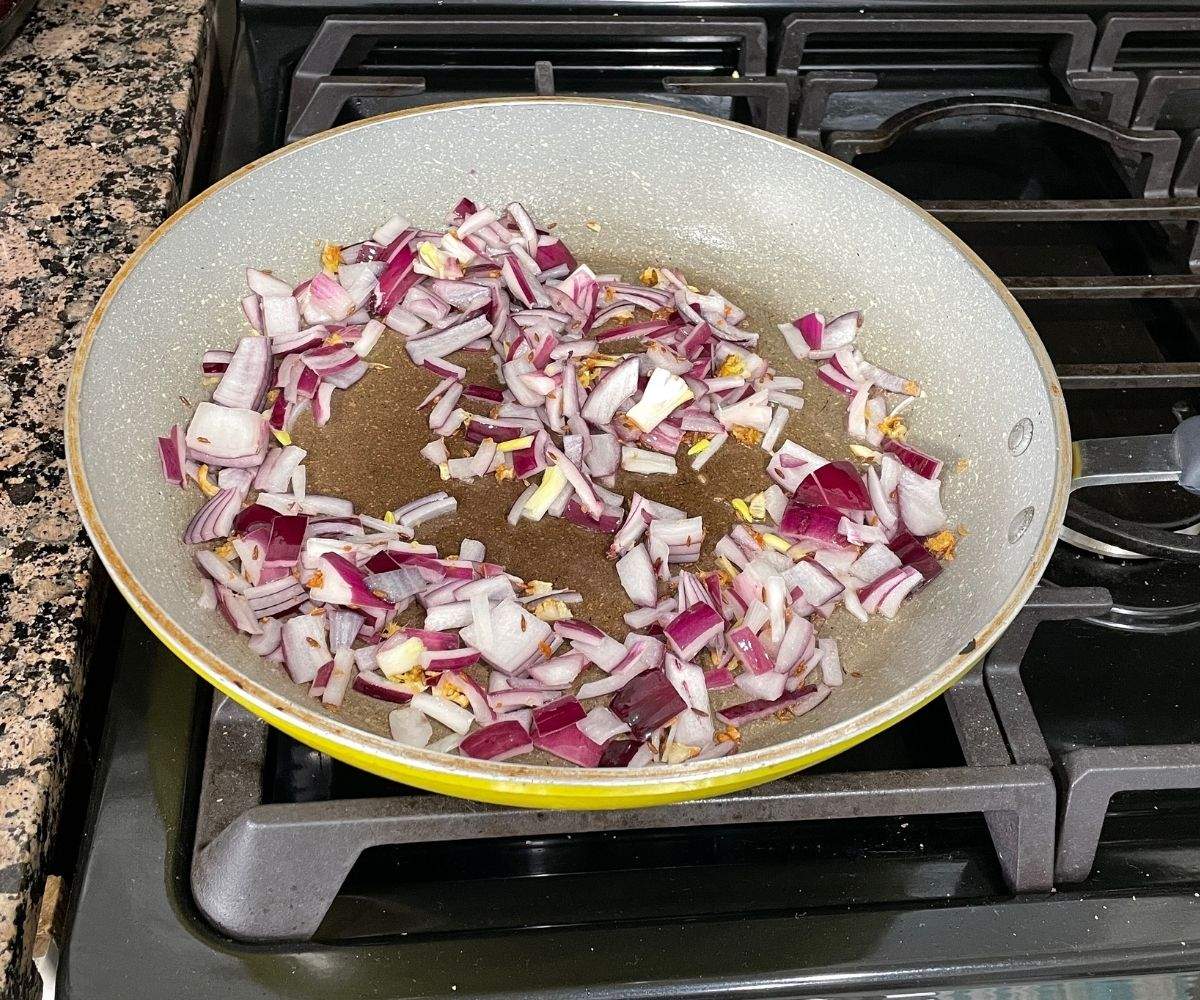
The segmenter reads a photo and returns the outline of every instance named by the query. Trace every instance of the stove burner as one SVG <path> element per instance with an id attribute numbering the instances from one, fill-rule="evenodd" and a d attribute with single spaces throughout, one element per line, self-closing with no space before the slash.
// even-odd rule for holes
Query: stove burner
<path id="1" fill-rule="evenodd" d="M 1195 595 L 1200 592 L 1200 565 L 1176 563 L 1145 557 L 1138 560 L 1115 559 L 1093 554 L 1073 545 L 1065 535 L 1071 529 L 1064 529 L 1064 544 L 1057 547 L 1044 575 L 1044 582 L 1051 587 L 1098 586 L 1110 591 L 1113 597 L 1112 606 L 1086 618 L 1090 623 L 1126 632 L 1153 634 L 1171 634 L 1187 632 L 1200 626 L 1200 603 L 1195 602 Z M 1085 544 L 1095 544 L 1085 538 Z"/>

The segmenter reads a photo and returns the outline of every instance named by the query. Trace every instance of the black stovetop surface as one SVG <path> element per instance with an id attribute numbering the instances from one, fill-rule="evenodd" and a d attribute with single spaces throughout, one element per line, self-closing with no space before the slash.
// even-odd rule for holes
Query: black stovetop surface
<path id="1" fill-rule="evenodd" d="M 899 995 L 1005 984 L 1017 995 L 1058 996 L 1085 977 L 1094 996 L 1119 991 L 1158 996 L 1195 994 L 1200 963 L 1200 795 L 1193 791 L 1123 791 L 1111 801 L 1090 875 L 1047 892 L 1013 892 L 981 812 L 705 826 L 425 842 L 363 851 L 311 939 L 252 944 L 217 929 L 196 904 L 191 879 L 213 696 L 115 599 L 108 610 L 90 679 L 88 734 L 75 808 L 91 791 L 74 870 L 59 995 L 70 998 L 367 996 L 540 997 L 808 996 L 865 992 Z M 1192 630 L 1200 566 L 1157 560 L 1104 560 L 1060 543 L 1045 580 L 1051 587 L 1108 587 L 1126 625 L 1158 608 L 1160 634 L 1080 620 L 1044 623 L 1020 661 L 1020 678 L 1050 760 L 1031 764 L 1064 783 L 1064 764 L 1076 750 L 1194 744 L 1200 741 L 1200 630 Z M 1023 294 L 1023 303 L 1058 366 L 1200 361 L 1200 323 L 1179 232 L 1138 221 L 982 221 L 950 223 L 1005 279 L 1163 274 L 1184 291 L 1150 296 Z M 425 92 L 383 99 L 369 87 L 334 108 L 322 128 L 397 107 L 478 94 L 531 92 L 536 62 L 549 62 L 559 91 L 662 100 L 744 120 L 760 112 L 739 98 L 663 88 L 662 77 L 725 78 L 748 57 L 723 41 L 654 39 L 593 43 L 538 29 L 514 42 L 457 38 L 452 24 L 440 35 L 398 36 L 338 62 L 330 76 L 424 78 Z M 942 122 L 854 163 L 918 200 L 1128 199 L 1136 194 L 1121 160 L 1101 141 L 1044 121 L 991 116 Z M 982 38 L 835 34 L 809 48 L 805 70 L 876 74 L 873 89 L 835 92 L 820 131 L 876 129 L 888 115 L 924 101 L 984 94 L 1069 106 L 1076 97 L 1049 67 L 1051 43 L 1019 34 Z M 391 4 L 243 0 L 231 53 L 225 107 L 203 149 L 212 181 L 283 143 L 288 128 L 290 79 L 325 15 L 394 14 Z M 798 11 L 945 13 L 1052 11 L 1102 18 L 1103 4 L 773 3 L 674 4 L 598 1 L 572 4 L 418 3 L 404 8 L 409 17 L 609 15 L 763 20 L 772 79 L 784 15 Z M 970 773 L 949 700 L 942 699 L 814 772 L 847 781 L 877 772 Z M 267 741 L 259 801 L 270 803 L 405 801 L 426 795 L 347 768 L 272 732 Z M 1076 436 L 1163 432 L 1200 407 L 1200 378 L 1157 388 L 1067 392 Z M 1089 500 L 1117 515 L 1188 524 L 1200 514 L 1200 503 L 1168 486 L 1113 489 Z M 1146 32 L 1123 48 L 1116 69 L 1200 68 L 1200 47 Z M 1167 102 L 1163 124 L 1200 129 L 1199 88 Z M 278 859 L 281 878 L 305 879 L 304 855 Z M 1136 3 L 1121 10 L 1188 10 L 1190 5 Z M 1030 765 L 1014 745 L 1005 763 Z"/>

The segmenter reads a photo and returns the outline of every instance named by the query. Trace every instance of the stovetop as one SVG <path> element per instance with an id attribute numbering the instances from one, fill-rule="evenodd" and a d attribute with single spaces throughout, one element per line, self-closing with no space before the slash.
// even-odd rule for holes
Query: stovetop
<path id="1" fill-rule="evenodd" d="M 117 601 L 109 608 L 90 681 L 88 739 L 74 796 L 91 796 L 74 870 L 60 994 L 69 997 L 505 996 L 526 997 L 811 996 L 875 991 L 899 995 L 1008 984 L 1026 995 L 1064 996 L 1069 979 L 1158 996 L 1194 993 L 1200 957 L 1200 630 L 1200 500 L 1159 484 L 1084 491 L 1072 503 L 1069 530 L 1028 607 L 981 666 L 947 695 L 859 747 L 798 776 L 702 803 L 609 813 L 534 812 L 466 803 L 392 784 L 337 763 L 271 730 L 193 678 Z M 221 113 L 205 149 L 213 181 L 289 140 L 392 108 L 505 93 L 566 93 L 660 101 L 777 130 L 855 164 L 920 202 L 970 243 L 1019 297 L 1057 365 L 1076 437 L 1165 432 L 1200 409 L 1200 19 L 1187 4 L 1124 4 L 1117 15 L 1098 4 L 726 3 L 419 3 L 406 6 L 242 0 Z"/>

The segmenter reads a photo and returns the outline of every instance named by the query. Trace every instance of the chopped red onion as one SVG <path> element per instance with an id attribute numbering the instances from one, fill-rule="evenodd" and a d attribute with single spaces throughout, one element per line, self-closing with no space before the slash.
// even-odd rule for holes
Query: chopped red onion
<path id="1" fill-rule="evenodd" d="M 872 505 L 867 490 L 858 472 L 850 462 L 839 461 L 826 463 L 811 471 L 797 486 L 794 492 L 794 498 L 806 503 L 817 505 L 825 505 L 843 510 L 872 510 Z"/>
<path id="2" fill-rule="evenodd" d="M 935 480 L 939 478 L 944 464 L 939 460 L 922 452 L 907 444 L 888 438 L 883 443 L 884 450 L 893 454 L 908 468 L 925 479 Z"/>
<path id="3" fill-rule="evenodd" d="M 535 735 L 533 741 L 535 746 L 571 763 L 584 767 L 595 767 L 599 765 L 604 749 L 581 732 L 577 725 L 570 725 L 545 735 L 539 736 Z"/>
<path id="4" fill-rule="evenodd" d="M 586 713 L 576 698 L 568 696 L 534 709 L 530 732 L 536 744 L 539 738 L 551 735 L 561 729 L 571 726 L 585 718 Z"/>
<path id="5" fill-rule="evenodd" d="M 757 699 L 716 711 L 718 718 L 730 725 L 739 726 L 775 713 L 787 709 L 796 717 L 813 709 L 828 696 L 831 690 L 823 685 L 803 685 L 795 691 L 787 693 L 775 700 Z"/>
<path id="6" fill-rule="evenodd" d="M 641 740 L 679 714 L 687 705 L 661 670 L 652 670 L 634 677 L 615 696 L 609 706 L 613 713 L 629 726 L 633 736 Z"/>
<path id="7" fill-rule="evenodd" d="M 630 766 L 635 756 L 641 751 L 646 749 L 644 744 L 634 740 L 613 740 L 604 745 L 597 767 L 623 767 Z"/>
<path id="8" fill-rule="evenodd" d="M 678 614 L 663 630 L 668 641 L 679 657 L 690 662 L 700 650 L 722 632 L 724 625 L 724 619 L 706 603 L 697 603 Z"/>
<path id="9" fill-rule="evenodd" d="M 395 703 L 409 703 L 413 696 L 413 692 L 403 685 L 389 681 L 383 676 L 367 671 L 363 671 L 361 662 L 359 668 L 361 672 L 355 675 L 352 681 L 352 686 L 355 691 L 375 699 Z M 361 649 L 355 653 L 362 653 Z"/>
<path id="10" fill-rule="evenodd" d="M 515 720 L 505 719 L 479 729 L 466 736 L 459 745 L 459 749 L 468 757 L 487 760 L 505 760 L 528 752 L 533 749 L 533 743 L 525 729 Z"/>

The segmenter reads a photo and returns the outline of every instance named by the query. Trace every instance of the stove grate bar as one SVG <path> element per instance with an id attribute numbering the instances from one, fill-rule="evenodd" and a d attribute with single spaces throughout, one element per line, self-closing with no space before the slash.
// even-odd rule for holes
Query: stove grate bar
<path id="1" fill-rule="evenodd" d="M 1175 14 L 1163 12 L 1142 13 L 1113 13 L 1105 15 L 1101 22 L 1099 36 L 1091 62 L 1091 69 L 1109 71 L 1116 69 L 1120 58 L 1121 51 L 1130 34 L 1141 32 L 1168 34 L 1176 38 L 1181 34 L 1200 34 L 1200 16 Z"/>
<path id="2" fill-rule="evenodd" d="M 1191 299 L 1200 297 L 1200 274 L 1179 274 L 1173 275 L 1130 276 L 1065 276 L 1005 277 L 1003 281 L 1016 298 L 1023 300 L 1168 299 Z"/>
<path id="3" fill-rule="evenodd" d="M 221 695 L 214 702 L 202 777 L 191 876 L 193 896 L 202 913 L 225 934 L 240 940 L 280 941 L 312 938 L 362 850 L 379 845 L 565 833 L 889 816 L 980 812 L 985 816 L 1005 881 L 1015 891 L 1043 891 L 1052 885 L 1056 801 L 1053 779 L 1045 763 L 1013 762 L 979 666 L 944 696 L 967 766 L 820 775 L 803 772 L 748 791 L 692 802 L 630 810 L 593 811 L 530 810 L 481 804 L 434 795 L 264 805 L 262 774 L 266 758 L 266 724 Z M 1047 617 L 1085 617 L 1108 605 L 1104 591 L 1038 591 L 1010 628 L 1023 635 Z M 280 860 L 303 868 L 290 878 Z"/>
<path id="4" fill-rule="evenodd" d="M 964 42 L 984 36 L 995 36 L 1055 39 L 1047 65 L 1069 92 L 1071 76 L 1087 71 L 1096 35 L 1095 24 L 1085 14 L 1026 14 L 1019 16 L 988 14 L 850 14 L 796 13 L 784 19 L 776 67 L 777 72 L 797 82 L 806 69 L 805 55 L 812 55 L 811 40 L 814 36 L 832 35 L 857 41 L 869 36 L 884 36 L 888 41 L 903 36 L 959 36 Z"/>
<path id="5" fill-rule="evenodd" d="M 1063 791 L 1063 805 L 1055 868 L 1057 881 L 1064 883 L 1081 882 L 1089 876 L 1093 867 L 1105 818 L 1111 798 L 1120 791 L 1200 789 L 1200 744 L 1082 748 L 1064 753 L 1057 765 Z"/>
<path id="6" fill-rule="evenodd" d="M 218 929 L 235 939 L 262 941 L 304 940 L 312 938 L 362 850 L 379 845 L 675 827 L 977 812 L 998 817 L 989 825 L 1002 836 L 996 851 L 1007 876 L 1018 880 L 1015 891 L 1042 890 L 1050 886 L 1055 804 L 1053 781 L 1044 766 L 999 765 L 831 775 L 796 775 L 745 792 L 693 802 L 628 810 L 596 811 L 539 810 L 497 806 L 438 796 L 416 796 L 255 806 L 242 813 L 193 856 L 191 888 L 199 908 Z"/>
<path id="7" fill-rule="evenodd" d="M 984 680 L 1012 758 L 1017 763 L 1051 766 L 1051 757 L 1020 675 L 1020 667 L 1036 630 L 1043 622 L 1088 619 L 1107 613 L 1112 607 L 1112 597 L 1103 588 L 1058 588 L 1042 585 L 1035 589 L 1019 616 L 990 651 L 982 671 Z"/>
<path id="8" fill-rule="evenodd" d="M 285 131 L 289 142 L 333 126 L 346 100 L 353 96 L 383 96 L 368 88 L 372 80 L 378 85 L 416 80 L 421 77 L 363 76 L 360 70 L 373 49 L 385 39 L 442 40 L 459 47 L 464 39 L 506 42 L 526 48 L 534 41 L 581 37 L 594 44 L 609 42 L 716 45 L 730 51 L 738 76 L 676 77 L 680 90 L 715 96 L 745 97 L 751 105 L 757 125 L 787 134 L 786 104 L 781 118 L 776 91 L 753 86 L 767 77 L 767 29 L 764 20 L 751 18 L 635 17 L 617 19 L 606 17 L 419 17 L 385 16 L 326 16 L 301 58 L 292 77 Z M 553 61 L 542 57 L 531 64 L 537 94 L 553 93 Z M 328 87 L 347 77 L 369 84 L 360 94 L 344 88 L 340 99 L 329 94 Z M 707 89 L 700 81 L 709 80 Z"/>
<path id="9" fill-rule="evenodd" d="M 1098 588 L 1069 589 L 1039 586 L 1017 619 L 989 653 L 982 673 L 1012 758 L 1017 764 L 1051 766 L 1059 779 L 1062 801 L 1058 831 L 1055 868 L 1055 883 L 1083 882 L 1091 872 L 1109 803 L 1117 792 L 1200 788 L 1200 744 L 1149 746 L 1088 747 L 1067 751 L 1057 761 L 1046 743 L 1021 676 L 1021 665 L 1035 631 L 1042 622 L 1081 619 L 1091 620 L 1112 613 L 1112 602 L 1107 592 Z"/>
<path id="10" fill-rule="evenodd" d="M 1167 363 L 1096 364 L 1055 365 L 1061 388 L 1065 391 L 1091 390 L 1170 389 L 1200 388 L 1200 363 Z"/>

